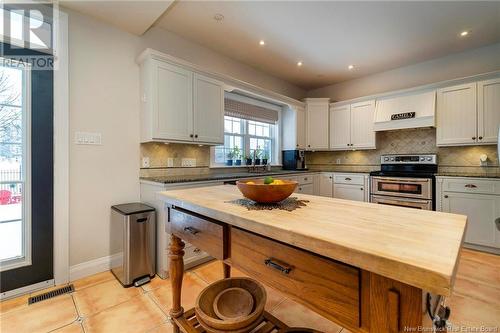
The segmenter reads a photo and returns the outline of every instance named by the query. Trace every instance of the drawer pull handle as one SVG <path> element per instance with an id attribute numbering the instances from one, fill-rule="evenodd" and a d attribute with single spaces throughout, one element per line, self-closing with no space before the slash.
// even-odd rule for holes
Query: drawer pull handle
<path id="1" fill-rule="evenodd" d="M 192 227 L 186 227 L 185 226 L 184 231 L 186 231 L 192 234 L 193 235 L 195 235 L 199 233 L 200 231 Z"/>
<path id="2" fill-rule="evenodd" d="M 444 198 L 448 198 L 449 196 L 448 195 L 444 195 Z"/>
<path id="3" fill-rule="evenodd" d="M 192 251 L 197 254 L 200 253 L 201 250 L 198 248 L 196 248 Z"/>
<path id="4" fill-rule="evenodd" d="M 345 180 L 347 181 L 351 181 L 352 179 L 348 177 L 346 177 Z"/>
<path id="5" fill-rule="evenodd" d="M 271 259 L 266 259 L 264 262 L 266 266 L 270 267 L 279 271 L 284 274 L 288 274 L 291 272 L 292 268 L 286 264 L 283 263 L 277 260 L 273 259 L 269 258 Z"/>
<path id="6" fill-rule="evenodd" d="M 466 184 L 465 187 L 468 188 L 477 188 L 477 186 L 473 184 Z"/>

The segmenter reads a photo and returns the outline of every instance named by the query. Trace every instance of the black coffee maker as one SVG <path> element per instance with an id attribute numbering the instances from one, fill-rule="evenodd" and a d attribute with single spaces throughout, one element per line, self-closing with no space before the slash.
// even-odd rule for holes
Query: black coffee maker
<path id="1" fill-rule="evenodd" d="M 306 162 L 305 157 L 305 150 L 285 150 L 283 151 L 282 152 L 282 159 L 283 169 L 286 170 L 307 170 Z"/>

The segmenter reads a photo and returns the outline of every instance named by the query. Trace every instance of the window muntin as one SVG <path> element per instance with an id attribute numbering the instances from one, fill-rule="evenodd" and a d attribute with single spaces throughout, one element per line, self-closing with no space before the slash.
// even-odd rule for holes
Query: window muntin
<path id="1" fill-rule="evenodd" d="M 213 159 L 214 165 L 224 165 L 234 151 L 235 146 L 239 148 L 240 153 L 253 158 L 255 152 L 258 148 L 261 152 L 260 159 L 268 157 L 268 163 L 275 162 L 276 154 L 274 149 L 277 132 L 277 126 L 273 124 L 229 116 L 225 116 L 224 123 L 224 128 L 225 134 L 223 146 L 215 146 Z M 244 158 L 240 155 L 238 158 L 233 157 L 234 160 Z"/>

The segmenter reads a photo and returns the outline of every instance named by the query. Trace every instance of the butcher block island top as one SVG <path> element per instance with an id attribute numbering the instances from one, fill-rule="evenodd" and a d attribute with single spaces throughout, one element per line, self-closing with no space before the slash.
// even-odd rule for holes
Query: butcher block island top
<path id="1" fill-rule="evenodd" d="M 309 201 L 306 206 L 291 211 L 279 210 L 248 210 L 246 207 L 230 202 L 243 197 L 235 186 L 227 185 L 200 188 L 166 191 L 159 194 L 166 203 L 204 216 L 296 247 L 329 258 L 444 296 L 451 294 L 467 220 L 466 216 L 330 198 L 293 193 L 293 197 Z"/>

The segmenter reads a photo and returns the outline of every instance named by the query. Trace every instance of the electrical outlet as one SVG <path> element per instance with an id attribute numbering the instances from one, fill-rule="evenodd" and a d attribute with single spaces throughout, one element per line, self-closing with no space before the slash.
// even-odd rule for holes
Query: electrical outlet
<path id="1" fill-rule="evenodd" d="M 336 162 L 336 164 L 341 164 L 341 159 L 337 159 Z"/>
<path id="2" fill-rule="evenodd" d="M 149 168 L 150 166 L 150 158 L 148 157 L 143 157 L 142 160 L 142 168 Z"/>
<path id="3" fill-rule="evenodd" d="M 81 132 L 75 132 L 75 143 L 79 145 L 100 145 L 102 144 L 101 133 Z"/>
<path id="4" fill-rule="evenodd" d="M 172 158 L 167 158 L 167 167 L 173 167 L 174 165 L 174 159 Z"/>
<path id="5" fill-rule="evenodd" d="M 194 158 L 182 158 L 181 162 L 181 166 L 184 167 L 195 167 L 196 165 L 196 159 Z"/>

